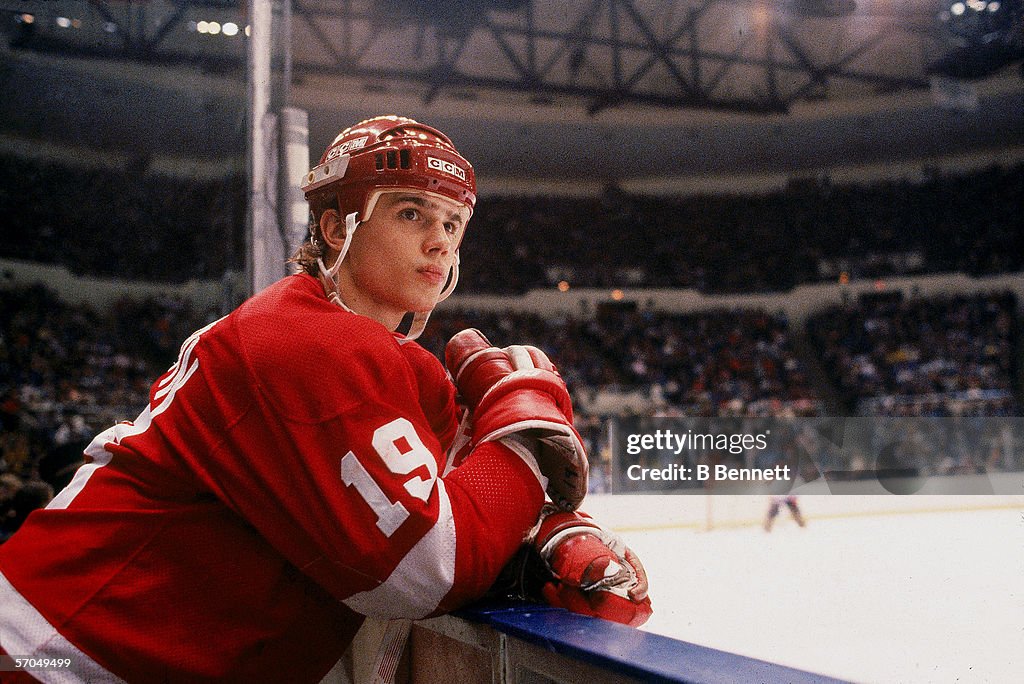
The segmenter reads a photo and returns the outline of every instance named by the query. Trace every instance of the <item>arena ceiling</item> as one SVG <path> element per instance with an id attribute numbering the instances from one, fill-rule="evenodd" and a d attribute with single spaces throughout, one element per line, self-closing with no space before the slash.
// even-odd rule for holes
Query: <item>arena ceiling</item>
<path id="1" fill-rule="evenodd" d="M 702 175 L 799 174 L 846 165 L 865 165 L 1010 149 L 1024 146 L 1024 91 L 1020 64 L 1021 0 L 971 1 L 951 13 L 952 0 L 440 0 L 279 0 L 274 31 L 291 36 L 289 53 L 278 50 L 278 72 L 291 74 L 287 90 L 278 79 L 274 96 L 309 112 L 311 150 L 322 149 L 341 125 L 380 112 L 406 113 L 448 130 L 483 178 L 626 180 Z M 163 155 L 205 160 L 242 159 L 246 139 L 245 32 L 247 3 L 234 0 L 65 1 L 0 0 L 7 36 L 0 54 L 0 135 L 21 141 L 79 146 L 146 159 Z"/>

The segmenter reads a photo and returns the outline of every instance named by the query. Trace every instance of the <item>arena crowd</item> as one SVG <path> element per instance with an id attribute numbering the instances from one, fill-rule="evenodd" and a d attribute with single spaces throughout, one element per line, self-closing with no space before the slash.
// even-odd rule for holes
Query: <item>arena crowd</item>
<path id="1" fill-rule="evenodd" d="M 639 197 L 610 186 L 598 197 L 480 197 L 471 231 L 487 238 L 465 242 L 460 292 L 515 294 L 568 281 L 574 287 L 656 287 L 695 288 L 706 293 L 743 293 L 783 291 L 802 283 L 886 276 L 960 271 L 975 275 L 1014 272 L 1024 269 L 1024 218 L 1018 208 L 1024 204 L 1024 164 L 1010 168 L 992 167 L 960 176 L 930 170 L 920 182 L 888 181 L 867 186 L 835 184 L 826 177 L 795 182 L 785 189 L 758 196 Z M 245 180 L 236 174 L 213 179 L 158 176 L 136 169 L 81 168 L 0 154 L 0 208 L 7 226 L 0 238 L 0 256 L 66 265 L 71 272 L 167 282 L 220 277 L 226 269 L 244 269 Z"/>
<path id="2" fill-rule="evenodd" d="M 1019 304 L 1010 292 L 975 296 L 913 297 L 886 295 L 860 298 L 817 314 L 798 330 L 780 313 L 753 309 L 671 314 L 632 304 L 610 304 L 568 315 L 439 309 L 420 342 L 439 355 L 451 334 L 465 327 L 479 327 L 497 344 L 534 343 L 555 359 L 577 400 L 579 429 L 591 446 L 595 490 L 605 488 L 609 477 L 602 413 L 586 410 L 595 393 L 645 392 L 658 415 L 719 416 L 1019 416 L 1021 353 Z M 960 271 L 976 275 L 1019 272 L 1023 267 L 1024 167 L 992 168 L 962 178 L 935 173 L 922 182 L 841 187 L 820 179 L 760 197 L 635 198 L 611 187 L 599 198 L 482 198 L 470 229 L 487 238 L 465 242 L 460 292 L 511 295 L 554 285 L 696 288 L 709 294 L 782 291 L 802 283 L 885 276 Z M 90 437 L 116 421 L 133 419 L 147 402 L 149 383 L 172 363 L 185 336 L 220 315 L 175 298 L 118 301 L 109 311 L 65 304 L 44 286 L 0 286 L 0 540 L 69 480 Z M 8 225 L 0 236 L 0 257 L 66 265 L 73 273 L 168 282 L 215 277 L 243 267 L 244 181 L 233 176 L 217 180 L 171 179 L 133 172 L 68 167 L 0 155 L 0 208 Z M 1015 458 L 984 459 L 979 467 L 1020 468 Z"/>

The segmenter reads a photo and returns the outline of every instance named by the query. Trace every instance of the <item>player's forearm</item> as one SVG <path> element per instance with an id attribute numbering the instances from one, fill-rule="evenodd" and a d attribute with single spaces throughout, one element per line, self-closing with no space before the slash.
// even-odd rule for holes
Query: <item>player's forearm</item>
<path id="1" fill-rule="evenodd" d="M 456 578 L 452 590 L 439 607 L 439 612 L 450 611 L 482 596 L 493 584 L 499 573 L 523 542 L 527 533 L 535 524 L 544 501 L 543 479 L 526 460 L 501 443 L 485 443 L 477 448 L 465 463 L 444 479 L 451 499 L 457 538 Z"/>

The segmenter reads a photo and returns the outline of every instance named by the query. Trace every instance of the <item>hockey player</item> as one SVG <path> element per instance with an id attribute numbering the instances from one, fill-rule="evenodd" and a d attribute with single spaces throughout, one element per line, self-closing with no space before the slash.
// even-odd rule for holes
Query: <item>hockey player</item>
<path id="1" fill-rule="evenodd" d="M 535 348 L 494 349 L 480 333 L 464 330 L 447 347 L 448 375 L 440 362 L 412 340 L 457 279 L 458 250 L 476 201 L 473 169 L 443 133 L 409 119 L 380 116 L 339 133 L 303 184 L 313 215 L 310 240 L 296 257 L 300 269 L 185 340 L 176 363 L 152 385 L 149 404 L 134 421 L 119 423 L 95 437 L 86 449 L 87 462 L 45 510 L 35 512 L 0 550 L 0 653 L 60 665 L 27 673 L 40 681 L 141 682 L 317 682 L 337 661 L 366 616 L 411 619 L 447 612 L 483 595 L 534 528 L 543 534 L 529 538 L 548 568 L 546 595 L 557 605 L 637 624 L 650 613 L 642 567 L 617 539 L 573 511 L 586 493 L 587 459 L 574 428 L 567 389 L 548 359 Z M 408 311 L 413 320 L 405 336 L 397 331 Z M 456 397 L 467 411 L 460 433 Z M 552 500 L 538 526 L 546 489 Z"/>
<path id="2" fill-rule="evenodd" d="M 793 518 L 800 527 L 805 527 L 806 523 L 798 504 L 798 497 L 795 495 L 775 495 L 770 498 L 769 508 L 767 514 L 764 524 L 765 531 L 771 532 L 775 518 L 778 516 L 781 506 L 784 505 L 788 508 Z"/>

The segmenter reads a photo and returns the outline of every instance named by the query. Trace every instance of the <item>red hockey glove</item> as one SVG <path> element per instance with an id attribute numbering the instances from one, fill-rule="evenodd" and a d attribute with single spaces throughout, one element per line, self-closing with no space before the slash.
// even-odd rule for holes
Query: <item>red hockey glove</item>
<path id="1" fill-rule="evenodd" d="M 652 613 L 646 573 L 639 559 L 618 535 L 600 527 L 586 513 L 557 511 L 548 505 L 542 511 L 541 525 L 532 543 L 554 577 L 540 588 L 544 599 L 550 604 L 581 614 L 594 616 L 636 627 L 645 623 Z"/>
<path id="2" fill-rule="evenodd" d="M 503 349 L 494 348 L 479 330 L 468 329 L 454 335 L 446 346 L 446 363 L 462 400 L 472 412 L 472 440 L 474 445 L 510 437 L 528 441 L 533 447 L 541 474 L 548 478 L 548 494 L 559 507 L 571 511 L 579 506 L 587 492 L 588 466 L 586 451 L 573 425 L 572 405 L 566 386 L 552 363 L 540 349 L 528 346 L 514 346 Z"/>

